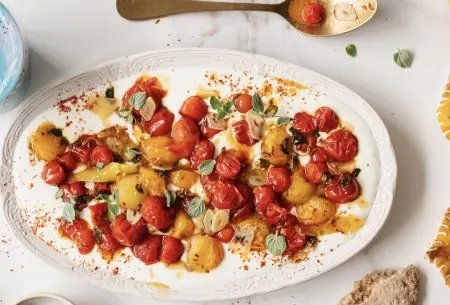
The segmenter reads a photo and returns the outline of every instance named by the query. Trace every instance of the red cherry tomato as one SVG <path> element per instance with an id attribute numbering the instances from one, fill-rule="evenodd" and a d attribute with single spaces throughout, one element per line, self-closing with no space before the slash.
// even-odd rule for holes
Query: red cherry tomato
<path id="1" fill-rule="evenodd" d="M 48 184 L 53 185 L 57 185 L 61 183 L 65 180 L 66 176 L 64 169 L 60 163 L 55 159 L 46 164 L 41 174 L 42 179 Z"/>
<path id="2" fill-rule="evenodd" d="M 201 132 L 203 137 L 208 139 L 212 137 L 218 133 L 222 131 L 222 130 L 209 127 L 208 122 L 207 120 L 203 120 L 200 122 Z"/>
<path id="3" fill-rule="evenodd" d="M 249 131 L 249 127 L 248 123 L 244 120 L 236 122 L 232 126 L 232 130 L 235 137 L 238 142 L 245 145 L 252 145 L 257 142 L 252 138 L 251 137 Z"/>
<path id="4" fill-rule="evenodd" d="M 310 135 L 307 140 L 308 142 L 309 149 L 310 151 L 314 150 L 317 146 L 317 141 L 318 141 L 316 136 L 312 135 Z"/>
<path id="5" fill-rule="evenodd" d="M 253 198 L 251 198 L 252 193 L 252 189 L 247 183 L 243 182 L 236 182 L 235 185 L 242 197 L 242 199 L 245 203 L 246 202 Z"/>
<path id="6" fill-rule="evenodd" d="M 301 227 L 298 225 L 295 225 L 283 228 L 280 230 L 280 234 L 286 238 L 287 246 L 285 253 L 287 254 L 291 254 L 291 255 L 296 253 L 305 246 L 306 242 L 307 241 L 306 236 L 302 231 Z"/>
<path id="7" fill-rule="evenodd" d="M 117 241 L 121 244 L 125 246 L 131 247 L 142 240 L 147 232 L 147 228 L 145 222 L 141 219 L 135 224 L 131 224 L 126 218 L 125 214 L 118 214 L 111 225 L 112 234 Z"/>
<path id="8" fill-rule="evenodd" d="M 84 182 L 76 182 L 68 183 L 60 185 L 60 189 L 64 191 L 62 196 L 63 200 L 69 202 L 71 198 L 76 198 L 83 195 L 87 193 Z"/>
<path id="9" fill-rule="evenodd" d="M 224 152 L 217 158 L 215 168 L 215 172 L 221 177 L 227 179 L 232 179 L 238 176 L 239 173 L 241 169 L 241 163 L 237 156 L 233 154 L 228 152 Z"/>
<path id="10" fill-rule="evenodd" d="M 112 152 L 111 149 L 106 146 L 96 146 L 91 152 L 90 156 L 91 164 L 95 165 L 98 164 L 103 164 L 103 166 L 105 166 L 110 163 L 114 160 L 114 157 Z"/>
<path id="11" fill-rule="evenodd" d="M 104 202 L 102 203 L 98 203 L 89 207 L 89 209 L 91 213 L 91 217 L 93 225 L 97 227 L 103 225 L 105 222 L 110 223 L 107 219 L 108 203 Z"/>
<path id="12" fill-rule="evenodd" d="M 191 96 L 184 101 L 179 111 L 180 114 L 196 121 L 200 121 L 207 113 L 208 109 L 208 107 L 205 102 L 201 97 L 197 96 Z"/>
<path id="13" fill-rule="evenodd" d="M 94 195 L 103 194 L 111 194 L 111 190 L 110 185 L 106 183 L 102 183 L 96 182 L 94 188 Z"/>
<path id="14" fill-rule="evenodd" d="M 140 92 L 145 92 L 147 98 L 152 97 L 155 103 L 157 110 L 161 106 L 162 102 L 162 98 L 165 94 L 161 84 L 157 78 L 151 77 L 149 78 L 142 77 L 138 78 L 133 86 L 127 90 L 123 97 L 123 104 L 124 108 L 129 109 L 130 107 L 129 100 L 135 93 Z M 136 117 L 141 117 L 140 111 L 133 108 L 133 114 Z"/>
<path id="15" fill-rule="evenodd" d="M 162 244 L 162 237 L 157 235 L 151 235 L 139 243 L 135 244 L 133 248 L 133 254 L 140 260 L 147 265 L 153 264 L 159 262 L 159 257 L 161 252 Z"/>
<path id="16" fill-rule="evenodd" d="M 174 237 L 168 236 L 164 236 L 162 240 L 162 248 L 160 256 L 161 260 L 162 261 L 167 264 L 171 264 L 179 261 L 184 251 L 184 246 L 181 241 L 180 239 Z"/>
<path id="17" fill-rule="evenodd" d="M 188 118 L 182 118 L 175 123 L 172 129 L 171 136 L 175 144 L 176 143 L 196 143 L 200 137 L 200 133 L 198 125 L 192 120 Z"/>
<path id="18" fill-rule="evenodd" d="M 323 180 L 324 174 L 328 173 L 328 166 L 324 163 L 309 163 L 305 168 L 305 175 L 307 180 L 315 184 L 319 184 L 323 182 Z"/>
<path id="19" fill-rule="evenodd" d="M 113 237 L 110 226 L 110 223 L 107 217 L 108 205 L 107 203 L 99 203 L 89 207 L 91 214 L 91 218 L 93 223 L 97 230 L 98 231 L 94 231 L 94 236 L 97 243 L 100 249 L 105 252 L 110 253 L 114 253 L 123 246 Z"/>
<path id="20" fill-rule="evenodd" d="M 211 203 L 218 209 L 237 209 L 241 207 L 244 203 L 243 198 L 236 186 L 229 182 L 220 180 L 218 180 L 211 183 L 210 191 L 209 191 Z"/>
<path id="21" fill-rule="evenodd" d="M 278 202 L 274 202 L 269 204 L 269 205 L 265 211 L 259 213 L 263 220 L 269 224 L 273 224 L 273 225 L 281 223 L 286 221 L 288 214 L 288 213 L 287 209 L 283 208 Z"/>
<path id="22" fill-rule="evenodd" d="M 97 144 L 97 143 L 96 139 L 92 138 L 92 136 L 83 136 L 71 145 L 69 147 L 69 151 L 72 152 L 77 161 L 86 164 L 88 163 L 90 158 L 90 154 L 92 150 Z"/>
<path id="23" fill-rule="evenodd" d="M 159 230 L 163 230 L 169 228 L 173 224 L 175 217 L 175 209 L 166 207 L 166 201 L 164 198 L 157 196 L 148 196 L 143 199 L 141 209 L 141 213 L 144 220 Z"/>
<path id="24" fill-rule="evenodd" d="M 58 161 L 64 168 L 66 170 L 70 172 L 71 172 L 76 169 L 77 165 L 77 161 L 74 156 L 71 152 L 67 152 L 65 153 L 64 153 L 58 157 Z"/>
<path id="25" fill-rule="evenodd" d="M 360 193 L 360 187 L 357 181 L 351 174 L 345 173 L 333 178 L 325 185 L 324 190 L 325 197 L 331 201 L 337 203 L 345 203 L 350 202 L 354 200 L 359 197 Z"/>
<path id="26" fill-rule="evenodd" d="M 289 171 L 284 167 L 272 167 L 268 170 L 267 177 L 267 181 L 270 186 L 278 193 L 286 191 L 290 186 L 291 184 L 291 176 Z"/>
<path id="27" fill-rule="evenodd" d="M 282 223 L 280 224 L 281 228 L 287 228 L 293 226 L 298 225 L 298 221 L 297 217 L 292 214 L 288 214 L 286 220 Z"/>
<path id="28" fill-rule="evenodd" d="M 345 130 L 340 130 L 329 134 L 327 138 L 322 143 L 324 149 L 327 154 L 334 159 L 338 161 L 345 162 L 350 161 L 355 158 L 358 152 L 358 141 L 356 137 L 350 132 Z"/>
<path id="29" fill-rule="evenodd" d="M 164 107 L 162 107 L 156 111 L 150 121 L 144 121 L 146 120 L 141 121 L 141 125 L 144 130 L 152 136 L 160 136 L 169 135 L 171 131 L 174 120 L 174 114 Z"/>
<path id="30" fill-rule="evenodd" d="M 191 155 L 195 147 L 195 142 L 189 142 L 185 143 L 177 143 L 168 145 L 167 148 L 169 151 L 179 158 L 189 158 Z"/>
<path id="31" fill-rule="evenodd" d="M 298 132 L 304 134 L 309 134 L 315 131 L 317 127 L 315 118 L 310 115 L 309 113 L 303 112 L 299 112 L 294 116 L 293 125 L 294 129 Z"/>
<path id="32" fill-rule="evenodd" d="M 215 150 L 214 144 L 211 141 L 207 140 L 202 140 L 195 146 L 190 158 L 191 164 L 192 169 L 196 170 L 198 166 L 198 165 L 207 160 L 213 159 Z"/>
<path id="33" fill-rule="evenodd" d="M 337 128 L 339 124 L 339 118 L 337 115 L 331 108 L 327 107 L 321 107 L 316 111 L 315 115 L 317 122 L 317 124 L 319 131 L 324 132 L 329 132 L 332 130 Z"/>
<path id="34" fill-rule="evenodd" d="M 81 254 L 87 254 L 92 251 L 95 245 L 95 240 L 93 235 L 93 231 L 90 228 L 88 223 L 81 218 L 77 217 L 71 222 L 62 221 L 61 226 L 61 230 L 62 234 L 76 244 L 78 249 Z"/>
<path id="35" fill-rule="evenodd" d="M 313 24 L 317 24 L 323 21 L 326 12 L 324 8 L 321 4 L 317 3 L 311 3 L 305 7 L 302 13 L 302 16 L 304 20 L 308 23 Z"/>
<path id="36" fill-rule="evenodd" d="M 215 237 L 217 238 L 224 243 L 229 243 L 233 238 L 235 234 L 235 230 L 234 230 L 233 226 L 232 226 L 228 224 L 226 227 L 217 233 L 216 233 Z"/>
<path id="37" fill-rule="evenodd" d="M 241 113 L 246 113 L 251 110 L 253 109 L 252 102 L 252 96 L 248 94 L 241 94 L 237 96 L 234 101 L 236 109 Z"/>
<path id="38" fill-rule="evenodd" d="M 325 151 L 322 147 L 317 147 L 319 148 L 314 149 L 311 154 L 311 162 L 316 163 L 327 163 L 328 161 L 328 157 Z"/>
<path id="39" fill-rule="evenodd" d="M 246 203 L 241 207 L 232 213 L 232 220 L 233 222 L 237 222 L 242 221 L 252 216 L 254 211 L 254 208 L 253 199 L 249 199 L 251 200 L 246 201 Z"/>
<path id="40" fill-rule="evenodd" d="M 263 212 L 268 208 L 269 204 L 276 201 L 276 195 L 273 189 L 267 186 L 261 186 L 253 189 L 254 199 L 254 204 L 258 212 Z"/>

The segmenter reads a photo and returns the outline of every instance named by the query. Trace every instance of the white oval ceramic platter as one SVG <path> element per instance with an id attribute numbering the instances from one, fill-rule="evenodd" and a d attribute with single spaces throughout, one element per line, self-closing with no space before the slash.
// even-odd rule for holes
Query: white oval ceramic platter
<path id="1" fill-rule="evenodd" d="M 202 49 L 183 49 L 140 54 L 112 61 L 39 92 L 27 100 L 19 116 L 8 133 L 3 150 L 2 182 L 5 201 L 4 207 L 7 220 L 14 232 L 25 246 L 56 268 L 114 291 L 131 293 L 142 296 L 175 300 L 195 300 L 200 301 L 229 299 L 267 292 L 313 278 L 343 263 L 364 248 L 375 236 L 387 218 L 390 209 L 395 188 L 397 170 L 395 157 L 386 128 L 372 108 L 357 95 L 339 83 L 312 71 L 262 56 L 224 50 Z M 353 235 L 334 234 L 321 237 L 319 245 L 305 262 L 298 263 L 268 264 L 262 268 L 258 258 L 252 259 L 246 271 L 239 256 L 226 252 L 225 259 L 219 267 L 208 274 L 189 273 L 182 270 L 169 270 L 161 264 L 146 266 L 138 260 L 127 255 L 117 257 L 109 264 L 102 260 L 96 250 L 85 256 L 79 254 L 70 242 L 59 237 L 55 220 L 62 215 L 63 202 L 55 198 L 56 187 L 45 185 L 40 178 L 43 163 L 32 164 L 27 146 L 27 138 L 39 124 L 49 119 L 62 128 L 69 117 L 73 124 L 64 130 L 65 136 L 72 142 L 80 133 L 97 132 L 106 127 L 99 118 L 87 110 L 79 112 L 59 113 L 56 106 L 57 101 L 86 92 L 103 91 L 110 82 L 115 86 L 116 97 L 120 97 L 141 73 L 159 77 L 168 93 L 163 103 L 176 114 L 186 96 L 195 94 L 199 86 L 213 87 L 221 92 L 222 96 L 240 92 L 243 87 L 260 88 L 264 81 L 272 82 L 278 77 L 306 85 L 305 89 L 294 88 L 295 95 L 282 98 L 278 115 L 292 116 L 299 110 L 313 111 L 323 105 L 329 106 L 337 112 L 341 119 L 351 124 L 359 141 L 360 152 L 357 157 L 357 164 L 362 170 L 359 180 L 363 188 L 363 196 L 370 204 L 364 209 L 354 204 L 347 205 L 351 213 L 366 218 L 365 226 Z M 221 77 L 229 75 L 238 87 L 209 84 L 211 75 Z M 114 114 L 110 121 L 124 125 L 124 121 Z M 163 286 L 148 283 L 161 283 L 171 288 L 161 290 Z"/>

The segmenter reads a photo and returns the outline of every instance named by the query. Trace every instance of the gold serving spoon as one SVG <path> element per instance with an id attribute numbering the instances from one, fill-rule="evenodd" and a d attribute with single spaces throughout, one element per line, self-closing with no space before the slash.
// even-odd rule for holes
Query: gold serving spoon
<path id="1" fill-rule="evenodd" d="M 131 20 L 139 20 L 155 18 L 159 18 L 170 15 L 192 12 L 213 11 L 229 11 L 233 10 L 242 11 L 264 11 L 276 13 L 280 15 L 290 22 L 292 26 L 301 32 L 309 35 L 318 36 L 330 36 L 342 34 L 353 30 L 361 26 L 371 19 L 376 12 L 377 8 L 377 0 L 286 0 L 282 3 L 276 4 L 242 3 L 204 1 L 182 0 L 117 0 L 117 9 L 120 15 L 125 18 Z M 322 4 L 326 12 L 324 20 L 319 24 L 308 24 L 303 18 L 302 14 L 304 7 L 315 2 Z"/>

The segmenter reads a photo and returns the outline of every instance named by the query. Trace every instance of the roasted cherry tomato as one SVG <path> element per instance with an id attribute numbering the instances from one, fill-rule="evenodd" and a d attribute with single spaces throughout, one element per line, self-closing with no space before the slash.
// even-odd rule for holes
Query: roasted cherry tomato
<path id="1" fill-rule="evenodd" d="M 174 120 L 174 114 L 164 107 L 162 107 L 156 111 L 150 121 L 141 121 L 141 125 L 144 130 L 152 136 L 160 136 L 169 135 L 171 131 Z"/>
<path id="2" fill-rule="evenodd" d="M 71 222 L 62 221 L 61 226 L 61 230 L 63 235 L 75 243 L 78 249 L 81 254 L 86 254 L 92 251 L 95 245 L 95 240 L 93 235 L 93 231 L 90 228 L 88 223 L 80 217 L 77 217 Z"/>
<path id="3" fill-rule="evenodd" d="M 141 219 L 135 224 L 131 224 L 126 218 L 125 214 L 118 214 L 111 225 L 112 234 L 117 241 L 121 244 L 125 246 L 131 247 L 142 240 L 145 236 L 147 229 L 145 222 Z"/>
<path id="4" fill-rule="evenodd" d="M 290 186 L 291 184 L 291 176 L 289 171 L 284 167 L 272 167 L 268 170 L 267 175 L 267 181 L 270 186 L 276 191 L 274 192 L 283 192 L 287 190 Z"/>
<path id="5" fill-rule="evenodd" d="M 251 110 L 252 110 L 252 96 L 248 94 L 240 94 L 234 99 L 235 107 L 240 113 L 246 113 Z"/>
<path id="6" fill-rule="evenodd" d="M 309 150 L 310 152 L 316 148 L 317 146 L 317 144 L 318 140 L 316 136 L 312 135 L 310 135 L 307 140 L 309 148 Z"/>
<path id="7" fill-rule="evenodd" d="M 96 146 L 91 152 L 90 156 L 91 164 L 95 165 L 100 164 L 104 165 L 105 166 L 113 161 L 114 159 L 113 153 L 111 149 L 106 146 Z"/>
<path id="8" fill-rule="evenodd" d="M 255 207 L 258 212 L 265 211 L 269 205 L 271 203 L 276 201 L 276 195 L 273 189 L 267 186 L 261 186 L 253 189 Z"/>
<path id="9" fill-rule="evenodd" d="M 160 256 L 161 261 L 162 261 L 167 264 L 171 264 L 179 261 L 184 251 L 184 246 L 181 241 L 180 239 L 174 237 L 168 236 L 164 236 L 162 240 L 162 248 Z"/>
<path id="10" fill-rule="evenodd" d="M 42 172 L 41 176 L 44 181 L 48 184 L 53 185 L 57 185 L 61 183 L 65 180 L 66 176 L 66 174 L 62 165 L 55 159 L 47 163 Z"/>
<path id="11" fill-rule="evenodd" d="M 202 136 L 207 139 L 211 138 L 212 137 L 223 130 L 220 129 L 217 129 L 213 128 L 208 125 L 208 121 L 204 119 L 200 122 L 201 132 Z"/>
<path id="12" fill-rule="evenodd" d="M 77 161 L 74 156 L 71 152 L 68 152 L 64 153 L 57 158 L 59 163 L 63 166 L 65 170 L 71 172 L 76 169 L 77 165 Z"/>
<path id="13" fill-rule="evenodd" d="M 253 145 L 256 141 L 250 136 L 248 123 L 244 120 L 242 120 L 237 122 L 232 125 L 232 130 L 235 137 L 238 142 L 245 145 Z"/>
<path id="14" fill-rule="evenodd" d="M 137 79 L 135 83 L 132 87 L 127 90 L 123 97 L 123 104 L 124 108 L 129 109 L 130 105 L 129 100 L 135 93 L 139 92 L 143 92 L 146 94 L 146 98 L 150 97 L 154 100 L 157 110 L 161 106 L 162 102 L 162 98 L 165 93 L 158 79 L 153 77 L 148 78 L 144 77 L 140 77 L 142 78 Z M 133 115 L 136 117 L 140 117 L 141 115 L 139 110 L 133 108 Z"/>
<path id="15" fill-rule="evenodd" d="M 326 163 L 313 163 L 309 162 L 305 168 L 305 175 L 307 180 L 315 184 L 319 184 L 323 182 L 324 176 L 329 171 Z"/>
<path id="16" fill-rule="evenodd" d="M 105 221 L 109 222 L 107 219 L 108 203 L 104 202 L 102 203 L 98 203 L 89 207 L 89 209 L 91 213 L 91 217 L 93 225 L 97 227 L 102 225 Z"/>
<path id="17" fill-rule="evenodd" d="M 350 132 L 345 130 L 340 130 L 329 134 L 327 138 L 322 143 L 324 149 L 327 154 L 332 158 L 338 161 L 345 162 L 350 161 L 355 158 L 358 152 L 358 141 L 356 137 Z"/>
<path id="18" fill-rule="evenodd" d="M 252 216 L 254 211 L 254 205 L 253 200 L 251 197 L 250 199 L 246 201 L 246 202 L 243 206 L 236 210 L 232 213 L 232 220 L 233 222 L 237 222 L 242 221 Z"/>
<path id="19" fill-rule="evenodd" d="M 110 223 L 107 216 L 108 207 L 108 203 L 99 203 L 89 207 L 91 214 L 91 218 L 93 223 L 95 227 L 94 232 L 94 237 L 96 242 L 101 250 L 108 253 L 114 253 L 123 246 L 113 237 L 110 226 Z"/>
<path id="20" fill-rule="evenodd" d="M 185 143 L 176 143 L 168 145 L 167 148 L 174 155 L 179 158 L 189 158 L 191 155 L 195 147 L 195 142 L 189 142 Z"/>
<path id="21" fill-rule="evenodd" d="M 327 163 L 328 161 L 328 157 L 325 151 L 322 147 L 317 147 L 319 148 L 314 149 L 311 154 L 311 162 L 316 163 Z"/>
<path id="22" fill-rule="evenodd" d="M 228 224 L 226 227 L 217 233 L 216 233 L 215 237 L 219 239 L 221 241 L 225 243 L 229 243 L 233 238 L 235 234 L 235 230 L 234 230 L 233 226 L 232 226 Z"/>
<path id="23" fill-rule="evenodd" d="M 144 220 L 159 230 L 163 230 L 169 228 L 173 224 L 175 217 L 175 210 L 172 208 L 168 208 L 165 199 L 161 197 L 157 196 L 147 196 L 142 200 L 141 213 Z"/>
<path id="24" fill-rule="evenodd" d="M 316 119 L 306 112 L 298 112 L 294 117 L 293 123 L 292 123 L 295 130 L 300 133 L 305 134 L 309 134 L 315 131 L 317 127 L 316 124 Z"/>
<path id="25" fill-rule="evenodd" d="M 280 234 L 284 236 L 286 238 L 287 246 L 285 253 L 287 254 L 291 254 L 291 255 L 296 253 L 305 246 L 307 240 L 306 236 L 302 231 L 301 227 L 298 225 L 295 225 L 283 228 L 280 230 Z"/>
<path id="26" fill-rule="evenodd" d="M 172 129 L 171 136 L 175 144 L 176 143 L 192 143 L 192 142 L 196 143 L 200 137 L 200 133 L 198 125 L 192 120 L 188 118 L 182 118 L 175 123 Z"/>
<path id="27" fill-rule="evenodd" d="M 242 195 L 240 193 L 237 187 L 230 182 L 225 181 L 221 180 L 218 180 L 211 183 L 210 192 L 209 191 L 211 203 L 217 208 L 220 209 L 238 209 L 244 204 Z"/>
<path id="28" fill-rule="evenodd" d="M 349 173 L 345 173 L 340 175 L 336 177 L 331 178 L 327 183 L 324 188 L 324 193 L 326 198 L 333 202 L 340 203 L 345 203 L 350 202 L 354 200 L 359 197 L 360 193 L 360 187 L 356 179 Z"/>
<path id="29" fill-rule="evenodd" d="M 69 147 L 69 151 L 72 152 L 77 161 L 86 164 L 89 162 L 90 158 L 90 154 L 92 150 L 97 144 L 96 140 L 91 136 L 83 136 L 71 145 Z"/>
<path id="30" fill-rule="evenodd" d="M 184 101 L 179 111 L 180 114 L 184 116 L 194 120 L 198 122 L 199 121 L 205 116 L 208 110 L 208 107 L 205 102 L 201 97 L 197 96 L 191 96 Z"/>
<path id="31" fill-rule="evenodd" d="M 190 158 L 191 164 L 192 169 L 197 169 L 198 165 L 207 160 L 213 159 L 214 157 L 215 148 L 213 143 L 211 141 L 207 140 L 202 140 L 195 146 Z"/>
<path id="32" fill-rule="evenodd" d="M 94 195 L 105 194 L 111 194 L 111 189 L 109 184 L 105 183 L 94 182 Z"/>
<path id="33" fill-rule="evenodd" d="M 245 203 L 246 202 L 251 199 L 252 191 L 252 189 L 247 183 L 243 182 L 235 182 L 235 185 L 236 187 L 239 191 L 242 197 L 242 199 Z"/>
<path id="34" fill-rule="evenodd" d="M 67 183 L 60 185 L 60 189 L 64 191 L 62 197 L 64 201 L 70 201 L 70 199 L 75 197 L 75 198 L 83 195 L 87 193 L 84 182 L 79 181 L 77 182 Z"/>
<path id="35" fill-rule="evenodd" d="M 157 235 L 151 235 L 139 243 L 135 244 L 133 248 L 133 254 L 140 260 L 147 265 L 153 264 L 159 262 L 160 255 L 162 246 L 162 237 Z"/>
<path id="36" fill-rule="evenodd" d="M 270 203 L 266 210 L 259 213 L 263 220 L 269 224 L 273 224 L 273 225 L 281 223 L 286 221 L 288 215 L 288 211 L 277 202 L 272 202 L 274 203 Z"/>
<path id="37" fill-rule="evenodd" d="M 286 228 L 297 225 L 299 224 L 296 216 L 292 214 L 288 214 L 286 220 L 282 223 L 280 223 L 280 227 L 282 228 Z"/>
<path id="38" fill-rule="evenodd" d="M 313 24 L 317 24 L 322 22 L 324 18 L 326 13 L 325 9 L 321 4 L 317 3 L 311 3 L 306 6 L 303 10 L 302 15 L 303 19 L 308 23 Z"/>
<path id="39" fill-rule="evenodd" d="M 316 111 L 315 115 L 317 122 L 317 124 L 319 131 L 324 132 L 329 132 L 332 130 L 337 128 L 339 124 L 339 118 L 337 115 L 331 108 L 327 107 L 321 107 Z"/>
<path id="40" fill-rule="evenodd" d="M 238 176 L 239 173 L 241 169 L 241 163 L 237 156 L 232 153 L 228 152 L 224 152 L 217 158 L 215 168 L 215 172 L 221 177 L 227 179 L 232 179 Z"/>

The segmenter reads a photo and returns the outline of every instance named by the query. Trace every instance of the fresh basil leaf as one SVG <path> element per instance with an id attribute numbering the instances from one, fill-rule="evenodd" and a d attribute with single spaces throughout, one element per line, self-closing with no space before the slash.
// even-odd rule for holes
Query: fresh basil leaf
<path id="1" fill-rule="evenodd" d="M 353 44 L 348 44 L 345 49 L 347 54 L 352 57 L 356 57 L 357 53 L 357 49 L 355 45 Z"/>
<path id="2" fill-rule="evenodd" d="M 63 219 L 68 222 L 73 222 L 74 218 L 75 220 L 76 212 L 74 206 L 71 204 L 67 203 L 64 205 L 63 212 Z"/>
<path id="3" fill-rule="evenodd" d="M 166 190 L 164 192 L 166 199 L 167 207 L 171 207 L 174 203 L 176 199 L 176 194 L 173 192 Z"/>
<path id="4" fill-rule="evenodd" d="M 257 93 L 255 93 L 252 97 L 252 105 L 253 111 L 257 114 L 263 114 L 264 112 L 264 106 L 261 98 L 259 94 Z"/>
<path id="5" fill-rule="evenodd" d="M 409 51 L 404 49 L 398 49 L 398 50 L 394 55 L 394 60 L 396 64 L 402 68 L 408 68 L 411 66 L 413 59 L 413 57 Z"/>
<path id="6" fill-rule="evenodd" d="M 279 117 L 277 120 L 277 124 L 280 125 L 286 124 L 290 122 L 292 119 L 289 117 Z"/>
<path id="7" fill-rule="evenodd" d="M 215 96 L 211 96 L 210 100 L 210 104 L 213 109 L 216 110 L 220 110 L 222 107 L 223 106 L 220 100 L 216 97 Z"/>
<path id="8" fill-rule="evenodd" d="M 108 206 L 108 215 L 111 220 L 115 219 L 116 216 L 120 213 L 120 209 L 119 205 L 118 205 L 114 203 L 109 203 Z"/>
<path id="9" fill-rule="evenodd" d="M 114 203 L 118 203 L 117 202 L 119 198 L 119 190 L 115 190 L 111 196 L 110 197 L 110 201 Z"/>
<path id="10" fill-rule="evenodd" d="M 224 111 L 228 112 L 226 113 L 231 113 L 232 111 L 231 109 L 234 104 L 233 102 L 227 102 L 225 103 L 224 103 L 222 107 Z"/>
<path id="11" fill-rule="evenodd" d="M 127 122 L 131 125 L 133 125 L 135 122 L 136 121 L 132 113 L 130 113 L 127 118 Z"/>
<path id="12" fill-rule="evenodd" d="M 98 197 L 100 200 L 107 201 L 109 202 L 110 200 L 110 196 L 107 194 L 100 194 Z"/>
<path id="13" fill-rule="evenodd" d="M 129 104 L 133 106 L 134 109 L 141 109 L 144 105 L 146 102 L 146 93 L 144 92 L 135 92 L 131 97 L 129 101 Z"/>
<path id="14" fill-rule="evenodd" d="M 286 249 L 287 246 L 285 237 L 281 235 L 273 234 L 268 234 L 265 240 L 265 244 L 266 248 L 272 255 L 277 256 L 281 256 Z"/>
<path id="15" fill-rule="evenodd" d="M 213 172 L 216 162 L 215 160 L 209 159 L 211 160 L 206 160 L 199 164 L 198 167 L 198 171 L 201 175 L 205 176 L 209 175 Z"/>
<path id="16" fill-rule="evenodd" d="M 58 189 L 58 190 L 55 195 L 55 198 L 58 199 L 59 199 L 63 196 L 64 192 L 62 189 Z"/>
<path id="17" fill-rule="evenodd" d="M 94 166 L 98 169 L 100 169 L 104 168 L 105 164 L 101 162 L 98 163 Z"/>
<path id="18" fill-rule="evenodd" d="M 192 199 L 188 208 L 188 214 L 193 218 L 194 218 L 203 214 L 206 209 L 205 203 L 199 198 L 197 197 L 193 199 Z"/>
<path id="19" fill-rule="evenodd" d="M 106 99 L 107 98 L 114 98 L 114 88 L 115 87 L 111 86 L 107 88 L 105 92 Z"/>
<path id="20" fill-rule="evenodd" d="M 227 114 L 227 112 L 222 109 L 220 110 L 219 110 L 218 114 L 216 119 L 218 120 L 216 121 L 222 120 Z"/>
<path id="21" fill-rule="evenodd" d="M 295 145 L 305 144 L 306 143 L 306 139 L 303 135 L 299 133 L 292 127 L 288 130 L 293 134 L 294 144 Z"/>
<path id="22" fill-rule="evenodd" d="M 122 118 L 128 118 L 129 114 L 130 116 L 131 111 L 126 109 L 119 109 L 117 110 L 116 111 L 117 115 Z"/>

